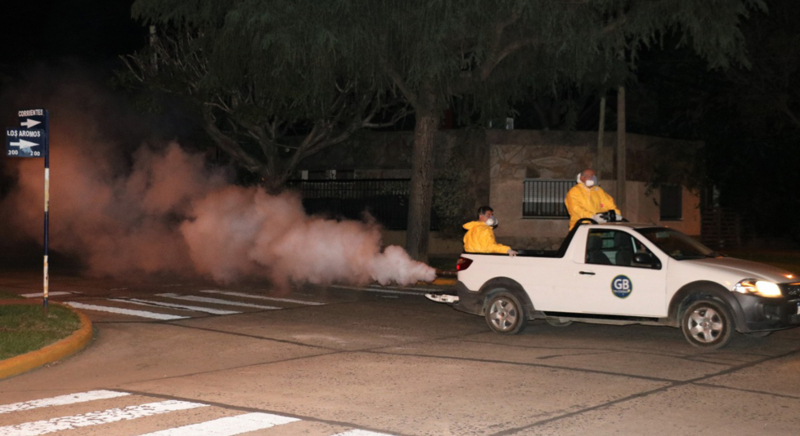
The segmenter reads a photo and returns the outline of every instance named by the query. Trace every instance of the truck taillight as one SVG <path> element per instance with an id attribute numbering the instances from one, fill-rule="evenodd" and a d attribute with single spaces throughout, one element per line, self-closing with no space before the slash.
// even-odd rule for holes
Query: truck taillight
<path id="1" fill-rule="evenodd" d="M 461 271 L 465 270 L 471 265 L 473 261 L 470 259 L 462 257 L 460 257 L 457 262 L 456 269 L 457 271 Z"/>

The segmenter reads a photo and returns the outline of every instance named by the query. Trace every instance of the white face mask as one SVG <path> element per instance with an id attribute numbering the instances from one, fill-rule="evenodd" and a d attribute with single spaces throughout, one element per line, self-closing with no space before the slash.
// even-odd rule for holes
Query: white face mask
<path id="1" fill-rule="evenodd" d="M 498 222 L 498 220 L 494 217 L 493 216 L 488 218 L 487 219 L 485 222 L 486 225 L 493 227 L 497 226 Z"/>
<path id="2" fill-rule="evenodd" d="M 597 185 L 598 181 L 597 176 L 595 175 L 591 178 L 586 180 L 585 182 L 581 181 L 581 174 L 579 173 L 576 178 L 577 183 L 582 183 L 587 187 L 591 187 Z"/>

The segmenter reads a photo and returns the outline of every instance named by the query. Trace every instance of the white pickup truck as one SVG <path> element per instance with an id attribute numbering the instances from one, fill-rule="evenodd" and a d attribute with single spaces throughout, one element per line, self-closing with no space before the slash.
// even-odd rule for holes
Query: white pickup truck
<path id="1" fill-rule="evenodd" d="M 705 349 L 721 348 L 729 342 L 734 330 L 754 336 L 765 336 L 775 330 L 800 325 L 800 281 L 795 274 L 768 265 L 721 256 L 690 237 L 671 228 L 625 223 L 597 224 L 586 218 L 573 228 L 558 251 L 523 251 L 518 255 L 463 253 L 457 263 L 458 281 L 454 288 L 444 293 L 427 295 L 431 300 L 452 304 L 455 309 L 484 317 L 492 331 L 512 334 L 520 332 L 528 320 L 543 319 L 555 326 L 566 326 L 574 321 L 609 324 L 652 324 L 679 327 L 690 344 Z"/>

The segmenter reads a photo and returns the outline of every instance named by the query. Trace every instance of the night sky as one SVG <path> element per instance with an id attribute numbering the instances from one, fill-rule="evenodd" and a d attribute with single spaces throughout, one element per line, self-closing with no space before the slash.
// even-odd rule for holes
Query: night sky
<path id="1" fill-rule="evenodd" d="M 72 59 L 94 64 L 111 63 L 119 54 L 133 51 L 145 43 L 145 33 L 140 25 L 130 18 L 131 0 L 88 1 L 84 0 L 41 0 L 35 1 L 5 1 L 2 7 L 3 24 L 1 28 L 3 45 L 3 59 L 0 64 L 6 74 L 9 67 L 28 64 L 38 61 L 54 61 Z"/>

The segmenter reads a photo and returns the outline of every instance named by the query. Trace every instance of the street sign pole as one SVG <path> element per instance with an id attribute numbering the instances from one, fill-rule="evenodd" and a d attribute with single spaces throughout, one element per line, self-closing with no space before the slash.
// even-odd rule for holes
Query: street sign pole
<path id="1" fill-rule="evenodd" d="M 49 165 L 49 115 L 48 111 L 44 111 L 44 124 L 47 131 L 44 141 L 44 249 L 43 272 L 43 305 L 46 315 L 48 309 L 49 287 L 48 241 L 49 237 L 49 186 L 50 182 Z"/>
<path id="2" fill-rule="evenodd" d="M 19 127 L 6 128 L 6 156 L 24 158 L 44 158 L 44 245 L 43 268 L 43 306 L 45 315 L 47 315 L 49 300 L 49 265 L 48 254 L 49 232 L 49 186 L 50 182 L 49 165 L 49 112 L 44 109 L 33 109 L 18 111 Z"/>

